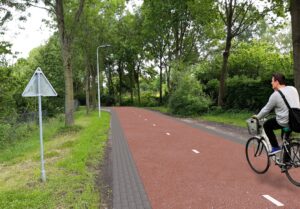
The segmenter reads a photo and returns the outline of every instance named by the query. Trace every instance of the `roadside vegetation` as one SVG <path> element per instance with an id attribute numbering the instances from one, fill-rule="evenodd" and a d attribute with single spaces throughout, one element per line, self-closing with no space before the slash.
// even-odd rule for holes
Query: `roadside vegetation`
<path id="1" fill-rule="evenodd" d="M 40 180 L 40 152 L 38 128 L 33 127 L 34 130 L 27 136 L 6 147 L 2 147 L 0 153 L 0 208 L 11 209 L 21 208 L 23 209 L 28 208 L 32 209 L 39 208 L 100 208 L 101 201 L 100 192 L 100 187 L 96 186 L 95 179 L 100 173 L 99 167 L 103 157 L 108 135 L 110 121 L 110 117 L 109 113 L 103 112 L 100 120 L 96 111 L 86 116 L 85 111 L 79 111 L 75 113 L 76 122 L 74 126 L 65 128 L 64 122 L 60 116 L 50 119 L 44 123 L 44 152 L 47 181 L 43 184 Z"/>
<path id="2" fill-rule="evenodd" d="M 220 123 L 232 125 L 242 127 L 246 127 L 246 120 L 251 117 L 254 113 L 250 111 L 246 110 L 224 110 L 216 108 L 217 109 L 213 109 L 202 115 L 193 115 L 187 116 L 177 115 L 173 115 L 168 107 L 162 106 L 158 107 L 149 107 L 149 109 L 156 111 L 166 114 L 181 117 L 189 117 L 195 119 L 210 121 Z"/>

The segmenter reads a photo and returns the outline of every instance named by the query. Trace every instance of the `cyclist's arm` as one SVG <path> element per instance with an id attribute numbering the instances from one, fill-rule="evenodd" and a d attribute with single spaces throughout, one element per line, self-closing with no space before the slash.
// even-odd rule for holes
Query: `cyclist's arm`
<path id="1" fill-rule="evenodd" d="M 270 113 L 274 108 L 276 104 L 275 91 L 270 97 L 268 102 L 261 110 L 256 116 L 256 118 L 261 119 Z"/>

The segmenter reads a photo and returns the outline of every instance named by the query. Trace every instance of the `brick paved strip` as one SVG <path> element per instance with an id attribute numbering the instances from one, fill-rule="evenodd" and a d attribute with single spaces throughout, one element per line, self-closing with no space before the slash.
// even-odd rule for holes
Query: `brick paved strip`
<path id="1" fill-rule="evenodd" d="M 112 150 L 113 172 L 113 209 L 150 209 L 151 207 L 146 193 L 144 189 L 143 183 L 142 183 L 138 173 L 127 143 L 126 139 L 124 137 L 123 131 L 118 120 L 117 115 L 113 109 L 111 109 L 111 118 L 112 140 Z"/>

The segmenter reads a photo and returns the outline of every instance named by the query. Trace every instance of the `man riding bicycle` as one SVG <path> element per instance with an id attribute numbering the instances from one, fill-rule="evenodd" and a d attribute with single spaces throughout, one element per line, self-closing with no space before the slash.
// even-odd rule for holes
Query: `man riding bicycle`
<path id="1" fill-rule="evenodd" d="M 281 149 L 278 144 L 276 137 L 273 130 L 281 129 L 288 126 L 289 120 L 288 116 L 289 114 L 289 110 L 284 101 L 282 97 L 278 91 L 281 91 L 285 97 L 291 107 L 300 108 L 299 96 L 298 92 L 296 88 L 292 86 L 286 86 L 285 76 L 280 73 L 273 73 L 271 84 L 274 91 L 269 98 L 267 103 L 261 110 L 257 115 L 252 116 L 252 117 L 260 119 L 264 118 L 268 114 L 274 109 L 275 111 L 276 117 L 269 119 L 265 122 L 263 126 L 266 134 L 271 144 L 272 148 L 271 152 L 268 154 L 272 155 L 277 153 L 281 151 Z"/>

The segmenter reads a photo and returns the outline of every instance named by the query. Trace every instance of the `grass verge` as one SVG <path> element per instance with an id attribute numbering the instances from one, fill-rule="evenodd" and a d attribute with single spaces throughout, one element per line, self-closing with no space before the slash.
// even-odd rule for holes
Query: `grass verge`
<path id="1" fill-rule="evenodd" d="M 253 113 L 248 111 L 230 110 L 226 111 L 217 109 L 219 110 L 210 111 L 200 116 L 194 115 L 196 116 L 188 116 L 194 119 L 198 119 L 203 120 L 220 123 L 233 125 L 242 127 L 246 127 L 246 120 L 251 117 L 252 114 L 253 116 Z M 162 113 L 172 115 L 170 111 L 167 107 L 159 106 L 161 107 L 150 107 L 149 109 L 161 112 Z M 184 116 L 179 116 L 182 117 Z"/>
<path id="2" fill-rule="evenodd" d="M 44 123 L 44 138 L 45 166 L 47 178 L 47 182 L 43 183 L 40 180 L 40 161 L 38 132 L 33 132 L 32 137 L 23 140 L 11 147 L 1 151 L 0 158 L 0 208 L 12 209 L 21 208 L 23 209 L 28 208 L 32 209 L 41 208 L 45 209 L 60 208 L 100 208 L 100 188 L 96 188 L 95 181 L 96 174 L 99 173 L 99 164 L 104 154 L 104 150 L 108 136 L 110 116 L 109 113 L 103 112 L 100 121 L 95 111 L 88 116 L 82 111 L 75 113 L 75 126 L 70 129 L 65 129 L 63 121 L 56 119 Z"/>
<path id="3" fill-rule="evenodd" d="M 246 111 L 231 110 L 227 111 L 213 111 L 196 118 L 200 118 L 200 119 L 209 121 L 216 122 L 220 123 L 233 125 L 241 127 L 247 127 L 246 122 L 246 120 L 252 116 L 253 114 L 253 113 Z"/>

